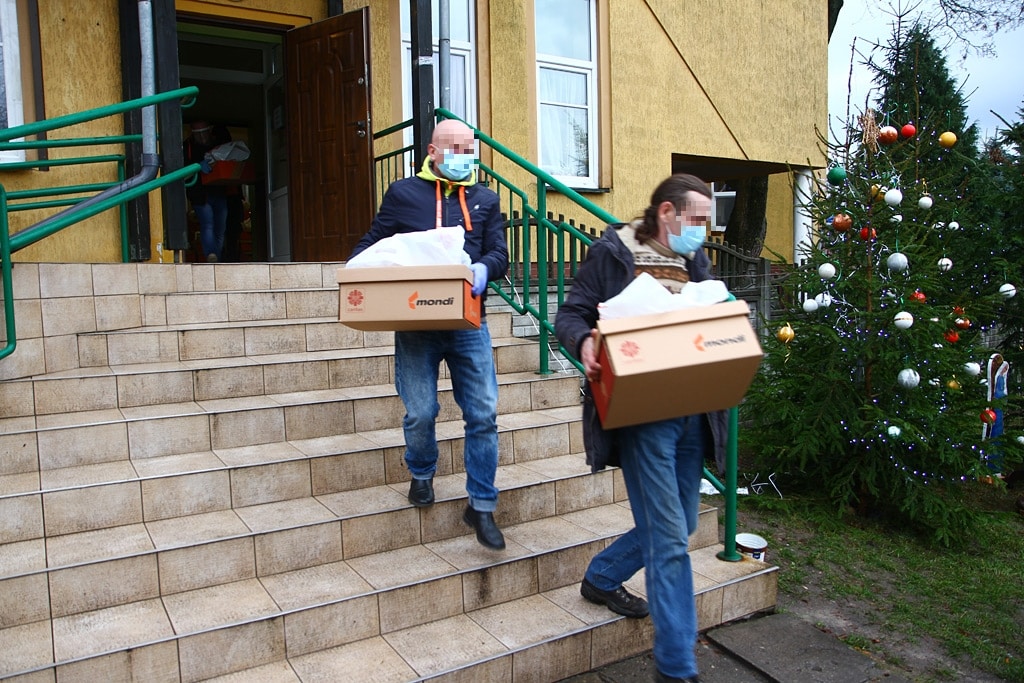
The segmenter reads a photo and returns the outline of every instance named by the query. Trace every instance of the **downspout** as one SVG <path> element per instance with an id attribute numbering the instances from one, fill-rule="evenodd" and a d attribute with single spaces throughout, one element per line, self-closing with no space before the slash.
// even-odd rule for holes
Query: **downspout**
<path id="1" fill-rule="evenodd" d="M 439 7 L 439 99 L 441 108 L 451 110 L 450 37 L 450 11 L 449 0 L 439 0 Z"/>
<path id="2" fill-rule="evenodd" d="M 157 176 L 160 167 L 156 141 L 156 105 L 150 105 L 142 108 L 142 165 L 139 173 L 99 193 L 49 217 L 31 227 L 45 227 L 63 216 L 77 213 L 111 196 L 122 193 L 151 180 Z M 138 0 L 139 22 L 139 34 L 141 50 L 141 97 L 147 97 L 155 94 L 152 10 L 151 0 Z"/>

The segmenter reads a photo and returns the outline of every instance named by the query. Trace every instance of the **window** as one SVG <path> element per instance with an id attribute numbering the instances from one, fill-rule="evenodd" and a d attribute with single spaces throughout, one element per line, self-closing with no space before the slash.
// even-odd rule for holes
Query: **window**
<path id="1" fill-rule="evenodd" d="M 24 124 L 24 108 L 22 92 L 21 57 L 18 22 L 17 0 L 0 0 L 0 59 L 2 63 L 0 70 L 0 128 L 6 129 Z M 0 151 L 0 162 L 25 161 L 25 152 L 21 150 Z"/>
<path id="2" fill-rule="evenodd" d="M 449 0 L 450 74 L 450 111 L 472 125 L 476 126 L 476 105 L 474 35 L 473 27 L 475 21 L 470 0 Z M 412 53 L 410 19 L 407 1 L 400 2 L 400 13 L 403 56 L 402 65 L 403 119 L 413 117 L 411 75 L 411 63 Z M 431 0 L 434 65 L 434 106 L 440 106 L 439 87 L 439 27 L 438 2 Z M 406 132 L 407 144 L 412 144 L 412 130 Z"/>
<path id="3" fill-rule="evenodd" d="M 711 230 L 720 232 L 725 231 L 735 203 L 736 197 L 736 192 L 734 187 L 730 183 L 714 182 L 712 186 L 713 199 L 712 206 L 712 211 Z"/>
<path id="4" fill-rule="evenodd" d="M 596 15 L 597 0 L 535 0 L 535 32 L 536 42 L 539 150 L 540 167 L 571 187 L 596 188 L 598 169 Z"/>

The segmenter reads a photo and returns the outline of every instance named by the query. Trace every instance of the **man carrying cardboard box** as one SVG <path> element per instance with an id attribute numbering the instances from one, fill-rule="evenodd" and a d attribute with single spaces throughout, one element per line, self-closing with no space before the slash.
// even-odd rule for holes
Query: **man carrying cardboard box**
<path id="1" fill-rule="evenodd" d="M 612 463 L 621 465 L 636 526 L 592 558 L 581 584 L 581 594 L 589 601 L 605 605 L 617 613 L 638 618 L 650 613 L 654 626 L 654 653 L 657 681 L 697 681 L 696 645 L 697 621 L 687 537 L 697 528 L 700 483 L 706 446 L 713 443 L 716 450 L 724 449 L 727 431 L 725 411 L 623 427 L 601 435 L 606 446 L 600 450 L 588 449 L 587 461 L 595 472 Z M 691 175 L 677 173 L 658 185 L 643 216 L 628 224 L 611 225 L 591 247 L 577 272 L 569 295 L 557 314 L 555 326 L 559 342 L 583 364 L 588 385 L 601 377 L 602 368 L 597 359 L 595 341 L 598 305 L 618 294 L 641 272 L 649 273 L 675 294 L 687 283 L 710 279 L 710 263 L 702 248 L 711 206 L 711 191 L 706 183 Z M 623 582 L 645 566 L 649 603 L 625 590 Z M 592 402 L 584 402 L 584 429 L 599 427 Z M 701 387 L 678 387 L 679 391 L 701 391 Z"/>
<path id="2" fill-rule="evenodd" d="M 395 332 L 395 363 L 396 387 L 406 409 L 403 425 L 406 447 L 405 460 L 412 477 L 408 498 L 413 505 L 424 508 L 434 503 L 433 479 L 438 458 L 435 424 L 439 409 L 437 390 L 439 366 L 442 360 L 448 364 L 453 393 L 465 421 L 464 454 L 468 503 L 463 515 L 464 522 L 475 529 L 478 542 L 494 550 L 506 547 L 503 535 L 493 519 L 499 493 L 494 483 L 498 460 L 497 413 L 498 386 L 484 307 L 482 300 L 480 329 Z M 508 252 L 504 234 L 504 222 L 497 193 L 476 183 L 476 142 L 472 129 L 460 121 L 446 120 L 437 123 L 421 170 L 416 176 L 391 183 L 368 233 L 358 243 L 349 259 L 378 241 L 396 234 L 457 226 L 465 228 L 464 251 L 469 255 L 474 278 L 471 295 L 485 298 L 487 282 L 504 276 L 508 267 Z"/>

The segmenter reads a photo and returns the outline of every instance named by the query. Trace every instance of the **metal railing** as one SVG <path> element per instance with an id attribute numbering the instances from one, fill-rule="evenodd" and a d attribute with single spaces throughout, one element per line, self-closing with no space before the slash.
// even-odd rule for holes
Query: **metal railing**
<path id="1" fill-rule="evenodd" d="M 505 174 L 486 164 L 480 163 L 482 181 L 497 193 L 506 212 L 506 236 L 510 257 L 510 269 L 504 281 L 490 283 L 490 288 L 516 312 L 533 318 L 537 326 L 539 347 L 539 374 L 550 374 L 550 348 L 556 344 L 560 353 L 582 373 L 583 367 L 554 337 L 553 313 L 548 302 L 552 291 L 558 306 L 563 303 L 569 284 L 588 248 L 606 225 L 622 222 L 554 177 L 481 131 L 474 128 L 477 139 L 491 150 L 494 159 L 500 162 Z M 726 452 L 726 482 L 722 482 L 705 468 L 704 475 L 724 497 L 724 547 L 717 557 L 729 562 L 742 559 L 735 545 L 736 524 L 738 407 L 729 410 L 729 433 Z M 413 151 L 409 146 L 376 156 L 377 183 L 382 191 L 393 181 L 405 175 L 404 169 L 411 168 Z M 565 197 L 573 206 L 576 216 L 567 220 L 564 215 L 555 216 L 548 208 L 551 193 Z M 399 132 L 412 124 L 411 119 L 374 135 L 375 140 Z M 527 189 L 519 188 L 507 176 L 511 172 L 529 177 Z M 460 119 L 448 110 L 438 108 L 436 118 Z M 731 257 L 743 260 L 743 255 L 733 250 Z M 704 245 L 713 249 L 718 245 Z"/>
<path id="2" fill-rule="evenodd" d="M 128 262 L 128 245 L 126 203 L 168 184 L 189 178 L 198 172 L 199 164 L 193 164 L 130 187 L 119 193 L 94 201 L 96 195 L 74 197 L 68 195 L 109 191 L 125 182 L 125 154 L 119 153 L 44 160 L 34 160 L 0 164 L 0 171 L 94 164 L 115 164 L 117 181 L 59 186 L 9 192 L 0 183 L 0 278 L 2 282 L 6 344 L 0 351 L 0 360 L 14 352 L 17 342 L 13 303 L 12 254 L 72 225 L 113 208 L 119 208 L 119 219 L 122 261 Z M 0 130 L 0 151 L 121 145 L 140 142 L 142 135 L 119 135 L 30 141 L 21 139 L 41 133 L 70 127 L 81 123 L 124 113 L 176 99 L 195 96 L 199 90 L 195 87 L 187 87 L 55 118 Z M 9 216 L 11 212 L 52 208 L 70 207 L 12 235 L 10 230 Z M 59 198 L 46 201 L 31 201 L 45 197 Z"/>

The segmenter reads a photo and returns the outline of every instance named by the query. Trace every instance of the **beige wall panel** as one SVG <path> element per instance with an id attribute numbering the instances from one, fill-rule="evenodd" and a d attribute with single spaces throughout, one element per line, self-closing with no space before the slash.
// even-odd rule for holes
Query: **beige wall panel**
<path id="1" fill-rule="evenodd" d="M 769 176 L 769 190 L 766 216 L 767 228 L 765 243 L 761 256 L 774 261 L 778 259 L 777 254 L 782 257 L 788 262 L 792 261 L 793 247 L 793 229 L 794 207 L 793 178 L 791 174 L 786 173 Z"/>
<path id="2" fill-rule="evenodd" d="M 725 126 L 749 159 L 800 164 L 822 161 L 814 128 L 825 129 L 827 114 L 827 7 L 819 0 L 774 0 L 770 3 L 745 0 L 646 0 L 640 4 L 650 6 L 671 41 L 718 112 Z M 658 69 L 651 73 L 665 73 Z"/>

